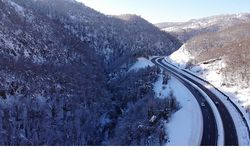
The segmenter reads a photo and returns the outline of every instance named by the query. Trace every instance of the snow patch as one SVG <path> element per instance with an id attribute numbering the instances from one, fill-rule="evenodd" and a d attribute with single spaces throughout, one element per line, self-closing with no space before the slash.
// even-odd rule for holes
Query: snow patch
<path id="1" fill-rule="evenodd" d="M 202 116 L 201 111 L 199 105 L 197 101 L 188 89 L 183 85 L 176 79 L 172 77 L 171 78 L 167 85 L 166 89 L 167 94 L 170 90 L 172 90 L 174 95 L 181 106 L 181 109 L 174 113 L 171 118 L 170 120 L 171 121 L 166 124 L 166 132 L 168 135 L 169 141 L 165 144 L 169 146 L 172 145 L 180 146 L 195 145 L 199 145 L 201 141 L 202 137 L 203 129 Z M 154 87 L 156 94 L 156 96 L 159 91 L 163 92 L 164 91 L 160 90 L 162 86 L 162 80 L 162 75 L 160 75 L 160 76 Z"/>
<path id="2" fill-rule="evenodd" d="M 158 80 L 155 82 L 154 87 L 155 96 L 159 98 L 159 99 L 163 99 L 168 97 L 171 91 L 172 90 L 170 86 L 166 85 L 163 84 L 163 76 L 162 72 L 159 76 Z"/>
<path id="3" fill-rule="evenodd" d="M 181 48 L 172 54 L 171 54 L 169 58 L 170 58 L 169 61 L 170 59 L 172 63 L 179 66 L 183 68 L 185 67 L 187 62 L 192 59 L 193 59 L 193 57 L 186 49 L 184 44 Z"/>
<path id="4" fill-rule="evenodd" d="M 150 60 L 143 57 L 139 57 L 141 58 L 137 58 L 137 62 L 128 70 L 130 71 L 135 70 L 136 71 L 140 69 L 141 69 L 154 66 L 154 65 Z"/>

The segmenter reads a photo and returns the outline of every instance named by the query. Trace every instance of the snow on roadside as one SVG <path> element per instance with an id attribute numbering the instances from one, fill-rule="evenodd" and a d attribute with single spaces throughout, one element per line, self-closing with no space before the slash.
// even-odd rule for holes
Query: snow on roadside
<path id="1" fill-rule="evenodd" d="M 137 70 L 145 68 L 149 66 L 150 67 L 154 66 L 154 64 L 149 60 L 143 57 L 139 57 L 141 58 L 137 58 L 137 62 L 128 70 L 130 71 L 134 70 L 137 71 Z"/>
<path id="2" fill-rule="evenodd" d="M 195 145 L 199 145 L 201 141 L 202 138 L 203 128 L 202 116 L 201 111 L 199 105 L 197 101 L 188 89 L 181 83 L 176 79 L 172 76 L 167 85 L 163 85 L 162 83 L 163 79 L 162 73 L 159 77 L 158 81 L 155 83 L 154 88 L 157 97 L 162 98 L 164 98 L 171 91 L 173 91 L 173 93 L 179 103 L 180 103 L 181 109 L 174 113 L 170 119 L 168 123 L 166 123 L 166 132 L 168 136 L 169 140 L 169 141 L 165 144 L 169 146 L 171 145 L 182 146 Z M 162 89 L 163 86 L 166 89 Z M 161 93 L 160 95 L 158 94 Z"/>
<path id="3" fill-rule="evenodd" d="M 244 107 L 250 106 L 250 98 L 249 100 L 250 94 L 250 87 L 248 88 L 242 88 L 236 85 L 232 87 L 227 87 L 222 85 L 223 81 L 223 79 L 222 75 L 220 71 L 221 69 L 226 67 L 226 65 L 223 59 L 222 59 L 209 64 L 204 64 L 196 65 L 190 68 L 189 71 L 190 71 L 196 75 L 208 81 L 227 94 L 230 98 Z M 169 56 L 171 57 L 164 59 L 173 64 L 180 67 L 181 69 L 185 68 L 186 64 L 189 60 L 193 58 L 188 52 L 185 48 L 185 44 L 177 51 L 173 53 L 173 54 Z M 248 118 L 250 121 L 250 116 Z"/>
<path id="4" fill-rule="evenodd" d="M 211 91 L 219 97 L 220 97 L 220 99 L 224 100 L 223 102 L 226 106 L 228 109 L 230 113 L 233 117 L 233 119 L 236 125 L 236 130 L 238 135 L 239 145 L 243 146 L 244 145 L 250 145 L 250 141 L 249 141 L 247 132 L 248 132 L 242 119 L 242 117 L 238 112 L 234 106 L 225 98 L 227 97 L 222 96 L 218 91 L 213 88 L 210 87 Z M 238 104 L 238 108 L 242 110 L 240 111 L 243 112 L 244 116 L 247 116 L 243 109 Z M 247 120 L 249 127 L 250 123 L 249 120 Z M 226 94 L 230 97 L 227 93 L 223 91 Z M 235 103 L 233 99 L 231 98 L 233 101 Z"/>
<path id="5" fill-rule="evenodd" d="M 226 67 L 226 65 L 223 60 L 223 59 L 215 61 L 213 63 L 196 65 L 192 67 L 187 70 L 200 77 L 210 82 L 228 96 L 229 96 L 232 101 L 239 107 L 247 120 L 248 125 L 250 125 L 250 112 L 246 113 L 247 112 L 246 108 L 245 111 L 243 108 L 250 106 L 250 99 L 249 101 L 250 93 L 250 88 L 246 89 L 242 89 L 242 88 L 236 85 L 233 87 L 227 87 L 222 85 L 223 81 L 223 77 L 220 71 L 222 68 Z M 237 127 L 238 128 L 236 128 L 239 140 L 239 144 L 242 145 L 250 145 L 250 142 L 248 138 L 247 129 L 242 119 L 242 118 L 238 112 L 229 101 L 227 101 L 225 97 L 216 90 L 214 88 L 210 87 L 211 91 L 221 98 L 233 117 L 233 119 Z M 188 55 L 183 57 L 186 53 L 185 47 L 183 47 L 183 48 L 174 53 L 170 57 L 165 59 L 167 61 L 177 66 L 181 69 L 185 68 L 186 64 L 189 60 L 188 57 L 193 58 Z M 206 84 L 201 81 L 193 77 L 188 74 L 183 72 L 185 74 L 201 83 Z"/>
<path id="6" fill-rule="evenodd" d="M 171 91 L 172 90 L 170 86 L 166 85 L 163 84 L 163 76 L 164 76 L 161 71 L 161 75 L 160 73 L 158 80 L 155 82 L 154 87 L 155 96 L 161 99 L 167 98 L 169 95 Z"/>
<path id="7" fill-rule="evenodd" d="M 212 110 L 215 117 L 216 122 L 217 126 L 218 134 L 218 138 L 217 145 L 219 146 L 223 146 L 224 144 L 224 132 L 223 123 L 219 112 L 216 106 L 207 94 L 196 85 L 186 79 L 182 78 L 188 82 L 199 91 L 203 95 L 210 106 Z"/>

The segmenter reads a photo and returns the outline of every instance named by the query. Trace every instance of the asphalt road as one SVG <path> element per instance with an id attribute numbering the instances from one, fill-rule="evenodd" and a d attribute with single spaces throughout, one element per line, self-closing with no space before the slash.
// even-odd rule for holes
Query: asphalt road
<path id="1" fill-rule="evenodd" d="M 228 110 L 224 104 L 217 96 L 204 86 L 198 82 L 189 77 L 184 74 L 179 72 L 165 64 L 161 61 L 164 61 L 164 58 L 160 58 L 158 57 L 153 59 L 152 58 L 152 62 L 162 67 L 172 74 L 172 75 L 177 74 L 183 77 L 197 86 L 205 92 L 216 105 L 217 108 L 220 114 L 222 120 L 224 131 L 224 145 L 229 146 L 234 146 L 238 145 L 238 139 L 235 125 L 231 116 Z M 210 129 L 206 130 L 207 127 L 204 126 L 203 136 L 201 145 L 211 145 L 212 142 L 207 140 L 211 140 L 210 136 L 216 137 L 214 140 L 216 139 L 217 141 L 217 129 L 218 128 L 214 129 L 210 127 Z M 209 115 L 205 113 L 203 115 L 203 122 L 209 122 L 212 120 L 207 120 L 205 116 Z M 201 107 L 202 109 L 202 114 L 204 110 L 205 111 L 209 111 L 209 114 L 212 113 L 207 109 L 210 107 Z M 188 87 L 191 92 L 192 90 L 190 89 L 192 88 Z M 201 100 L 204 100 L 204 96 L 203 99 L 201 96 Z M 196 97 L 194 93 L 192 92 L 192 94 Z M 204 104 L 208 106 L 208 103 Z M 215 122 L 215 118 L 214 120 L 211 122 Z M 200 100 L 197 101 L 200 103 Z M 194 92 L 197 93 L 197 92 L 198 91 Z M 210 118 L 211 114 L 209 117 Z M 208 132 L 210 133 L 205 133 Z"/>
<path id="2" fill-rule="evenodd" d="M 218 134 L 216 120 L 211 107 L 210 106 L 203 95 L 200 92 L 200 91 L 195 88 L 189 83 L 178 76 L 170 70 L 168 68 L 164 67 L 161 65 L 163 68 L 167 70 L 170 74 L 178 79 L 182 84 L 188 88 L 200 105 L 203 118 L 203 131 L 201 143 L 200 145 L 205 146 L 216 146 L 217 144 Z M 157 65 L 159 65 L 159 64 L 156 60 L 158 58 L 156 58 L 151 61 Z M 201 106 L 204 104 L 205 104 L 205 106 Z"/>

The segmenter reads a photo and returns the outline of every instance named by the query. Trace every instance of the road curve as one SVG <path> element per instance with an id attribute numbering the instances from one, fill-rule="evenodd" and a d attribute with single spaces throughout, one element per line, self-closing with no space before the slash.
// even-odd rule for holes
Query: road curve
<path id="1" fill-rule="evenodd" d="M 235 103 L 224 93 L 212 84 L 209 82 L 189 72 L 184 69 L 180 69 L 183 71 L 186 73 L 187 73 L 192 76 L 204 82 L 208 85 L 211 86 L 221 94 L 227 98 L 227 99 L 237 111 L 240 115 L 244 123 L 246 128 L 247 128 L 248 138 L 250 141 L 250 128 L 248 124 L 247 120 L 243 113 Z"/>
<path id="2" fill-rule="evenodd" d="M 171 75 L 177 78 L 183 85 L 187 87 L 194 96 L 198 102 L 200 106 L 203 118 L 203 130 L 202 139 L 200 145 L 205 146 L 215 146 L 217 145 L 218 137 L 218 133 L 216 121 L 215 117 L 213 113 L 212 109 L 201 92 L 194 87 L 188 82 L 185 80 L 181 78 L 175 73 L 161 65 L 164 69 L 168 71 Z M 157 58 L 150 60 L 157 65 L 159 65 L 159 64 L 156 60 Z M 204 105 L 206 106 L 202 106 L 202 103 L 206 104 Z"/>
<path id="3" fill-rule="evenodd" d="M 196 81 L 182 73 L 178 72 L 174 69 L 168 66 L 162 62 L 164 59 L 165 58 L 160 58 L 157 62 L 155 58 L 155 63 L 159 64 L 165 68 L 168 68 L 169 71 L 177 73 L 183 77 L 197 86 L 205 92 L 216 105 L 217 102 L 217 105 L 216 106 L 219 112 L 223 123 L 224 133 L 224 145 L 229 146 L 234 146 L 238 145 L 238 139 L 235 125 L 231 116 L 228 110 L 224 104 L 217 96 L 204 86 L 200 83 Z"/>

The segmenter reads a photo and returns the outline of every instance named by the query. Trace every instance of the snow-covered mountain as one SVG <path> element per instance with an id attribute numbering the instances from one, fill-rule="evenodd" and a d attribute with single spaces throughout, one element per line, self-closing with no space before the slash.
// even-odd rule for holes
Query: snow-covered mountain
<path id="1" fill-rule="evenodd" d="M 175 36 L 181 41 L 184 43 L 188 40 L 197 35 L 199 35 L 205 33 L 209 33 L 218 32 L 223 30 L 229 27 L 239 25 L 243 23 L 246 23 L 250 21 L 250 14 L 246 13 L 238 13 L 240 14 L 225 15 L 221 15 L 215 16 L 199 19 L 193 19 L 187 22 L 179 22 L 173 23 L 169 22 L 156 24 L 156 26 L 165 31 L 170 33 Z"/>
<path id="2" fill-rule="evenodd" d="M 172 60 L 178 64 L 182 64 L 186 68 L 191 70 L 195 73 L 199 74 L 203 78 L 211 82 L 218 87 L 229 93 L 235 101 L 240 103 L 246 110 L 250 115 L 250 105 L 249 96 L 250 87 L 249 89 L 250 79 L 250 21 L 247 23 L 243 23 L 232 26 L 220 31 L 201 34 L 196 35 L 190 39 L 177 51 L 173 53 L 170 57 Z"/>
<path id="3" fill-rule="evenodd" d="M 250 61 L 249 56 L 250 48 L 249 50 L 250 42 L 249 40 L 250 36 L 250 23 L 245 24 L 237 25 L 221 31 L 220 32 L 203 34 L 194 37 L 184 44 L 183 48 L 174 53 L 186 53 L 189 55 L 185 55 L 195 64 L 205 63 L 209 63 L 213 62 L 217 60 L 223 60 L 226 66 L 221 72 L 225 75 L 225 82 L 229 84 L 232 83 L 239 83 L 249 85 L 250 81 L 249 71 L 250 65 L 249 67 Z"/>
<path id="4" fill-rule="evenodd" d="M 246 13 L 238 13 L 240 14 L 224 15 L 215 16 L 199 19 L 194 19 L 187 22 L 175 23 L 165 23 L 157 24 L 158 27 L 165 31 L 168 31 L 182 41 L 184 44 L 179 50 L 174 53 L 171 57 L 180 63 L 189 62 L 188 64 L 193 63 L 193 64 L 210 63 L 216 62 L 218 60 L 223 60 L 225 67 L 223 70 L 219 70 L 221 71 L 224 77 L 224 84 L 234 84 L 241 83 L 241 85 L 249 85 L 249 70 L 249 42 L 250 30 L 249 26 L 250 20 L 250 14 Z"/>
<path id="5" fill-rule="evenodd" d="M 231 15 L 214 24 L 215 27 L 220 27 L 215 30 L 209 31 L 206 29 L 213 29 L 213 26 L 203 29 L 204 28 L 190 29 L 198 32 L 192 35 L 187 32 L 183 34 L 188 39 L 179 50 L 170 55 L 168 60 L 182 69 L 184 69 L 203 79 L 202 84 L 206 85 L 208 82 L 224 93 L 222 97 L 224 97 L 226 103 L 230 99 L 232 103 L 240 109 L 244 114 L 244 118 L 249 122 L 250 116 L 250 87 L 249 89 L 250 81 L 250 22 L 248 14 L 241 14 L 239 15 Z M 236 116 L 243 116 L 243 115 L 233 115 L 235 110 L 232 107 L 228 106 L 227 107 L 235 120 L 240 145 L 249 145 L 249 139 L 246 135 L 249 131 L 238 131 L 242 129 L 241 126 L 243 119 L 238 120 Z M 232 19 L 231 16 L 239 16 L 240 19 Z M 210 22 L 214 22 L 213 18 Z M 209 88 L 213 90 L 213 87 Z"/>
<path id="6" fill-rule="evenodd" d="M 106 16 L 80 3 L 70 0 L 0 0 L 0 136 L 0 145 L 146 145 L 146 141 L 151 145 L 160 145 L 158 133 L 163 131 L 160 117 L 155 121 L 153 128 L 149 121 L 151 115 L 145 115 L 149 108 L 149 104 L 154 100 L 152 83 L 156 78 L 157 68 L 144 69 L 137 72 L 133 71 L 126 73 L 135 58 L 140 56 L 159 55 L 167 55 L 178 49 L 182 45 L 177 39 L 167 33 L 160 30 L 140 17 L 131 15 L 119 16 Z M 137 128 L 141 124 L 141 130 L 148 129 L 146 134 L 140 134 Z M 144 109 L 138 109 L 144 104 Z M 137 140 L 130 140 L 130 138 L 137 138 Z M 121 141 L 120 137 L 125 137 Z"/>
<path id="7" fill-rule="evenodd" d="M 23 26 L 24 29 L 29 26 L 28 31 L 30 33 L 33 27 L 36 32 L 49 30 L 48 31 L 48 37 L 41 37 L 47 40 L 46 42 L 52 41 L 54 35 L 49 32 L 54 29 L 52 25 L 57 26 L 64 30 L 69 34 L 77 39 L 73 41 L 74 47 L 78 47 L 77 44 L 84 44 L 96 51 L 99 55 L 103 56 L 107 59 L 114 60 L 118 57 L 121 57 L 125 55 L 130 55 L 169 54 L 177 49 L 180 45 L 176 39 L 166 33 L 162 32 L 146 21 L 141 18 L 134 16 L 135 19 L 128 20 L 120 19 L 117 17 L 106 16 L 87 7 L 80 3 L 64 0 L 32 0 L 28 2 L 25 0 L 13 0 L 13 2 L 8 0 L 8 4 L 3 4 L 3 8 L 10 3 L 11 7 L 9 13 L 5 11 L 2 13 L 3 19 L 3 27 L 7 28 L 7 22 L 13 21 L 13 25 L 15 28 L 18 24 L 19 27 Z M 7 31 L 12 33 L 19 29 L 18 27 L 14 31 L 6 29 Z M 37 56 L 41 59 L 39 60 L 46 59 L 41 56 Z M 60 33 L 59 29 L 55 30 Z M 26 53 L 29 53 L 28 48 Z"/>

